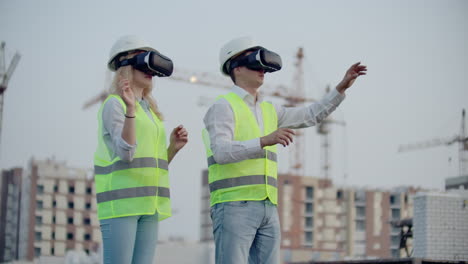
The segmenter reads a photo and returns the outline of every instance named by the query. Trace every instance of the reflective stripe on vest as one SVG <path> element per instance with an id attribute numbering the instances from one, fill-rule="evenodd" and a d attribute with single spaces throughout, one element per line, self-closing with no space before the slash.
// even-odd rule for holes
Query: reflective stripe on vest
<path id="1" fill-rule="evenodd" d="M 277 154 L 273 152 L 266 150 L 265 149 L 266 157 L 267 159 L 272 161 L 277 162 Z M 217 164 L 213 156 L 211 156 L 207 158 L 208 167 L 210 167 L 212 165 Z"/>
<path id="2" fill-rule="evenodd" d="M 98 216 L 99 220 L 136 215 L 154 215 L 156 212 L 160 221 L 171 216 L 171 209 L 167 155 L 166 136 L 164 126 L 161 120 L 150 110 L 152 121 L 138 101 L 136 105 L 135 120 L 135 136 L 138 143 L 132 161 L 124 161 L 114 154 L 111 157 L 112 150 L 108 148 L 104 140 L 102 115 L 103 107 L 110 98 L 114 98 L 119 101 L 125 113 L 126 106 L 122 99 L 115 95 L 110 95 L 104 102 L 98 113 L 99 124 L 98 129 L 98 146 L 95 153 L 94 162 L 96 195 Z"/>
<path id="3" fill-rule="evenodd" d="M 110 165 L 105 167 L 95 166 L 95 174 L 108 174 L 116 171 L 135 168 L 148 168 L 146 167 L 154 168 L 158 168 L 168 170 L 168 163 L 166 160 L 144 157 L 146 158 L 134 158 L 131 162 L 127 162 L 120 160 Z"/>
<path id="4" fill-rule="evenodd" d="M 277 204 L 277 162 L 276 145 L 264 147 L 263 155 L 257 157 L 226 164 L 220 164 L 216 162 L 211 147 L 210 138 L 207 130 L 203 129 L 202 134 L 207 156 L 208 172 L 209 173 L 208 180 L 209 184 L 211 205 L 223 202 L 245 200 L 257 200 L 270 199 L 272 203 Z M 230 93 L 222 96 L 230 105 L 234 115 L 234 141 L 245 141 L 255 139 L 274 132 L 277 128 L 277 120 L 276 111 L 272 104 L 267 102 L 260 103 L 264 126 L 263 131 L 260 131 L 257 121 L 251 110 L 243 100 L 243 99 L 234 93 Z"/>
<path id="5" fill-rule="evenodd" d="M 97 203 L 101 203 L 120 199 L 141 197 L 150 196 L 170 197 L 170 192 L 169 188 L 150 186 L 146 187 L 140 187 L 121 189 L 104 192 L 97 194 Z"/>
<path id="6" fill-rule="evenodd" d="M 215 181 L 209 184 L 210 192 L 213 192 L 220 189 L 240 186 L 247 185 L 261 184 L 265 184 L 265 175 L 251 175 L 249 176 L 244 176 L 232 178 L 223 179 L 221 180 Z M 270 185 L 274 187 L 277 187 L 277 180 L 271 176 L 267 176 L 268 181 L 266 184 Z"/>

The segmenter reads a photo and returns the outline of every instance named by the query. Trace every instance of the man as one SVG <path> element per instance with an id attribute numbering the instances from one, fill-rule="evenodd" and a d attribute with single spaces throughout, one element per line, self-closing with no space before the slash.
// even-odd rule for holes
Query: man
<path id="1" fill-rule="evenodd" d="M 281 59 L 279 55 L 257 45 L 249 36 L 232 40 L 223 46 L 220 52 L 220 65 L 222 73 L 230 76 L 234 83 L 230 93 L 220 97 L 209 109 L 204 118 L 205 128 L 203 134 L 208 160 L 211 201 L 211 216 L 213 223 L 213 230 L 216 247 L 216 264 L 269 263 L 278 263 L 281 231 L 277 210 L 277 177 L 276 144 L 286 146 L 293 142 L 294 131 L 290 128 L 304 128 L 318 124 L 332 112 L 343 101 L 345 90 L 350 87 L 358 76 L 366 74 L 366 67 L 357 63 L 351 66 L 340 83 L 320 101 L 304 107 L 287 108 L 282 106 L 274 106 L 261 98 L 258 93 L 266 72 L 273 72 L 281 69 Z"/>

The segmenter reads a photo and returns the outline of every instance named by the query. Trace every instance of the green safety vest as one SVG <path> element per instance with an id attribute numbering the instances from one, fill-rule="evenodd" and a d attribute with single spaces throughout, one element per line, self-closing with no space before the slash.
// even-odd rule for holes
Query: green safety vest
<path id="1" fill-rule="evenodd" d="M 270 199 L 272 203 L 277 204 L 277 150 L 276 145 L 264 147 L 264 157 L 255 159 L 248 159 L 237 162 L 226 164 L 218 164 L 214 159 L 210 144 L 210 139 L 207 130 L 203 129 L 202 134 L 208 161 L 209 185 L 211 197 L 211 206 L 218 203 L 233 201 L 260 200 Z M 263 131 L 261 132 L 255 117 L 252 112 L 242 98 L 232 92 L 220 97 L 227 99 L 233 111 L 235 123 L 234 136 L 234 141 L 245 141 L 261 137 L 269 134 L 277 130 L 278 125 L 276 111 L 272 104 L 264 101 L 260 104 L 261 108 L 264 125 Z"/>
<path id="2" fill-rule="evenodd" d="M 137 215 L 154 215 L 157 211 L 160 221 L 171 216 L 171 208 L 168 171 L 168 164 L 165 129 L 161 120 L 151 111 L 154 123 L 148 116 L 138 102 L 136 105 L 135 123 L 136 139 L 138 143 L 132 162 L 123 161 L 118 156 L 111 160 L 110 151 L 103 140 L 102 133 L 103 128 L 102 113 L 104 104 L 112 97 L 117 98 L 126 112 L 126 106 L 123 100 L 118 95 L 109 95 L 102 105 L 98 113 L 98 144 L 94 159 L 95 178 L 98 218 L 105 219 Z"/>

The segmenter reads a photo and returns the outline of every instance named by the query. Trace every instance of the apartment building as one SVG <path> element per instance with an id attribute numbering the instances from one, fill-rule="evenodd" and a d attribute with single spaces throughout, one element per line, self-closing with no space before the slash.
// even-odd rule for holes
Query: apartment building
<path id="1" fill-rule="evenodd" d="M 96 210 L 95 193 L 92 175 L 92 171 L 83 169 L 71 168 L 62 162 L 49 159 L 44 161 L 31 160 L 29 167 L 29 177 L 30 189 L 28 205 L 28 217 L 25 221 L 30 223 L 27 232 L 25 251 L 27 259 L 32 259 L 41 256 L 64 256 L 67 250 L 82 250 L 88 253 L 97 251 L 101 238 Z"/>

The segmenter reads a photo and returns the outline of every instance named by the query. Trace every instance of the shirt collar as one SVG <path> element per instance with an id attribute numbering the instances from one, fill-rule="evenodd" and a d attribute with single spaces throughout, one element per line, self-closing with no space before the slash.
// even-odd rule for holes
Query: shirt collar
<path id="1" fill-rule="evenodd" d="M 250 104 L 254 105 L 254 99 L 255 99 L 252 95 L 242 88 L 236 85 L 235 85 L 231 88 L 231 92 L 235 93 L 237 95 L 241 98 L 246 102 Z M 257 102 L 260 103 L 263 101 L 264 97 L 259 93 L 257 95 Z"/>
<path id="2" fill-rule="evenodd" d="M 142 106 L 143 109 L 148 110 L 149 106 L 148 102 L 143 98 L 139 100 L 138 99 L 140 106 Z"/>

